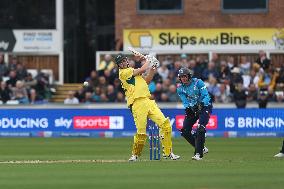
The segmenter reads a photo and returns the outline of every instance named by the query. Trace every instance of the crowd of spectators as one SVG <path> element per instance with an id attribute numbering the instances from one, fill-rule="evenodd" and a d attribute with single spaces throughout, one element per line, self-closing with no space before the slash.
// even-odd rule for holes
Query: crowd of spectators
<path id="1" fill-rule="evenodd" d="M 279 67 L 274 67 L 264 51 L 260 51 L 259 56 L 254 63 L 249 61 L 246 56 L 241 56 L 239 63 L 233 56 L 229 56 L 224 59 L 220 59 L 218 54 L 213 54 L 211 61 L 205 56 L 196 56 L 192 57 L 186 54 L 182 54 L 178 56 L 169 55 L 161 56 L 157 56 L 161 64 L 156 73 L 152 81 L 148 86 L 153 98 L 160 102 L 177 102 L 178 98 L 176 91 L 176 87 L 179 80 L 177 77 L 178 70 L 182 67 L 189 67 L 192 71 L 193 77 L 202 79 L 205 83 L 209 91 L 214 97 L 215 102 L 224 103 L 234 102 L 238 108 L 245 108 L 247 103 L 254 101 L 259 103 L 259 107 L 265 108 L 269 101 L 280 102 L 284 102 L 284 63 Z M 120 84 L 118 77 L 118 69 L 113 61 L 112 55 L 106 55 L 100 63 L 98 70 L 91 71 L 90 76 L 85 79 L 89 82 L 89 87 L 83 87 L 73 95 L 82 103 L 109 102 L 125 102 L 124 92 Z M 129 58 L 130 66 L 135 68 L 140 67 L 140 62 L 134 57 Z"/>
<path id="2" fill-rule="evenodd" d="M 189 67 L 192 71 L 193 77 L 202 79 L 205 83 L 209 91 L 214 97 L 214 102 L 225 103 L 234 102 L 238 108 L 245 108 L 248 102 L 258 102 L 260 108 L 266 108 L 268 101 L 280 102 L 284 102 L 284 63 L 277 67 L 273 66 L 271 62 L 266 56 L 265 51 L 259 51 L 259 57 L 253 62 L 248 61 L 246 56 L 241 56 L 240 61 L 236 61 L 233 56 L 229 56 L 225 59 L 220 59 L 218 54 L 213 54 L 212 58 L 209 62 L 207 57 L 199 55 L 193 58 L 186 54 L 182 54 L 179 56 L 174 56 L 170 55 L 158 57 L 161 63 L 152 81 L 149 85 L 149 88 L 153 98 L 160 102 L 177 102 L 179 99 L 176 93 L 176 87 L 179 80 L 177 77 L 178 70 L 182 67 Z M 125 101 L 124 92 L 120 84 L 118 77 L 118 70 L 110 55 L 105 55 L 104 60 L 101 62 L 98 70 L 92 70 L 89 77 L 85 78 L 89 83 L 89 87 L 83 87 L 73 95 L 82 103 L 107 102 L 121 102 Z M 134 56 L 130 61 L 130 66 L 135 68 L 140 67 L 140 62 Z"/>
<path id="3" fill-rule="evenodd" d="M 176 93 L 176 87 L 179 82 L 177 75 L 178 71 L 181 67 L 187 67 L 192 70 L 193 77 L 202 79 L 205 83 L 209 91 L 214 97 L 215 102 L 222 103 L 234 102 L 238 108 L 245 108 L 248 102 L 257 102 L 261 108 L 265 108 L 268 102 L 284 102 L 284 62 L 277 67 L 266 56 L 265 51 L 260 51 L 258 57 L 255 61 L 250 62 L 248 56 L 242 55 L 239 60 L 232 56 L 221 58 L 217 54 L 213 54 L 211 60 L 208 60 L 207 56 L 199 55 L 194 56 L 185 54 L 177 55 L 162 55 L 158 56 L 161 65 L 158 69 L 152 81 L 149 85 L 149 89 L 153 98 L 160 102 L 177 102 L 179 99 Z M 18 59 L 16 56 L 11 57 L 9 63 L 5 63 L 3 54 L 0 54 L 0 103 L 15 104 L 30 104 L 47 103 L 51 96 L 51 90 L 48 75 L 39 70 L 35 76 L 30 73 Z M 125 96 L 118 77 L 118 69 L 113 60 L 112 55 L 106 54 L 100 63 L 97 70 L 92 70 L 89 75 L 85 80 L 90 84 L 86 87 L 82 86 L 78 91 L 70 91 L 64 103 L 69 104 L 87 103 L 108 102 L 125 102 Z M 129 61 L 131 67 L 137 68 L 141 66 L 140 60 L 135 57 L 130 57 Z"/>
<path id="4" fill-rule="evenodd" d="M 48 102 L 48 101 L 51 96 L 50 86 L 49 81 L 48 75 L 38 70 L 36 75 L 34 76 L 30 73 L 28 71 L 24 66 L 18 59 L 16 56 L 11 57 L 9 63 L 4 62 L 4 55 L 0 53 L 0 80 L 1 84 L 0 91 L 0 104 L 35 104 L 44 103 Z"/>

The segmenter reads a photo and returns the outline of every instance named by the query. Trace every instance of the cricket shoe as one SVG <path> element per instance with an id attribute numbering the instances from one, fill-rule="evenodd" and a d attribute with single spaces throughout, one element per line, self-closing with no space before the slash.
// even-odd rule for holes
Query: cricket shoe
<path id="1" fill-rule="evenodd" d="M 129 162 L 133 162 L 138 160 L 138 156 L 137 155 L 133 155 L 129 158 Z"/>
<path id="2" fill-rule="evenodd" d="M 277 154 L 273 157 L 281 158 L 284 158 L 284 153 L 281 153 L 281 152 Z"/>
<path id="3" fill-rule="evenodd" d="M 172 153 L 171 154 L 167 156 L 166 154 L 163 154 L 163 159 L 169 159 L 167 158 L 174 160 L 180 159 L 180 156 L 178 155 L 176 155 Z"/>
<path id="4" fill-rule="evenodd" d="M 202 159 L 198 153 L 196 153 L 192 158 L 192 160 L 198 160 L 196 161 L 202 160 Z"/>
<path id="5" fill-rule="evenodd" d="M 168 157 L 172 160 L 176 160 L 180 159 L 180 156 L 179 155 L 175 155 L 175 154 L 171 152 L 169 156 Z"/>
<path id="6" fill-rule="evenodd" d="M 204 147 L 203 150 L 203 155 L 208 153 L 209 151 L 210 150 L 206 147 Z"/>

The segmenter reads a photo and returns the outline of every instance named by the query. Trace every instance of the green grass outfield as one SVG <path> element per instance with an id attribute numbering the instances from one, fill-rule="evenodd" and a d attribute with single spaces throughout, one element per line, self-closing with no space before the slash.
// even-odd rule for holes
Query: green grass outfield
<path id="1" fill-rule="evenodd" d="M 204 189 L 225 189 L 236 188 L 240 189 L 244 188 L 253 189 L 284 188 L 284 159 L 276 159 L 272 156 L 278 152 L 282 143 L 282 139 L 278 138 L 234 138 L 230 139 L 224 138 L 207 138 L 207 145 L 209 149 L 209 154 L 205 156 L 204 161 L 191 161 L 193 149 L 181 138 L 174 139 L 174 149 L 175 153 L 181 155 L 181 160 L 175 161 L 170 160 L 154 161 L 150 162 L 148 156 L 149 152 L 147 143 L 144 149 L 142 161 L 129 163 L 127 161 L 130 155 L 130 147 L 132 142 L 132 138 L 115 139 L 66 138 L 0 138 L 0 189 L 7 189 L 13 188 L 18 189 L 43 189 L 47 188 L 58 189 L 81 189 L 90 188 L 95 189 L 106 188 L 128 188 L 137 189 L 144 188 L 148 189 L 153 188 L 170 188 L 174 189 L 185 188 L 193 189 L 197 188 Z M 81 160 L 81 162 L 73 162 L 69 160 Z M 39 162 L 31 160 L 41 160 Z"/>

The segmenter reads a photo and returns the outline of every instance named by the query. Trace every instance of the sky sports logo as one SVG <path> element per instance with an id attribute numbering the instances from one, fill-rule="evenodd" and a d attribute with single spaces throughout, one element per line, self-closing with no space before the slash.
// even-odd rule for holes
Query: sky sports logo
<path id="1" fill-rule="evenodd" d="M 108 130 L 109 129 L 124 129 L 124 118 L 121 116 L 75 116 L 74 118 L 73 116 L 74 129 L 91 129 L 95 130 L 100 129 L 104 130 L 104 129 Z"/>
<path id="2" fill-rule="evenodd" d="M 214 130 L 218 128 L 217 125 L 218 125 L 217 122 L 217 116 L 215 115 L 211 115 L 209 119 L 207 126 L 206 124 L 206 129 L 210 130 Z M 183 123 L 185 116 L 183 115 L 177 115 L 176 118 L 176 127 L 178 130 L 182 129 L 183 125 Z M 194 124 L 193 127 L 195 130 L 196 126 L 197 128 L 198 120 L 197 123 Z"/>

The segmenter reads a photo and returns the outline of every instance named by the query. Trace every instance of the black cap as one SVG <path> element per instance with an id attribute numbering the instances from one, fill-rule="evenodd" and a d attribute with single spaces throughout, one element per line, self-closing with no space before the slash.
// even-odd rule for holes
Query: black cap
<path id="1" fill-rule="evenodd" d="M 123 59 L 127 58 L 127 56 L 121 53 L 119 53 L 115 58 L 115 60 L 116 64 L 120 64 Z"/>

